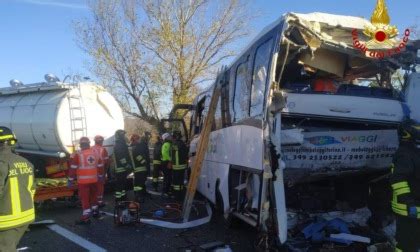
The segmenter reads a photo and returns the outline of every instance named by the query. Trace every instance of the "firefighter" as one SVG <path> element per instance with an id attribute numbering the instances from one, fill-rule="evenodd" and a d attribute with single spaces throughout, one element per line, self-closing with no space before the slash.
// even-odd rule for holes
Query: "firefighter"
<path id="1" fill-rule="evenodd" d="M 143 203 L 144 199 L 147 194 L 146 187 L 145 183 L 147 178 L 147 166 L 150 165 L 148 156 L 149 152 L 148 151 L 148 147 L 143 139 L 141 140 L 139 135 L 134 134 L 131 136 L 132 156 L 132 160 L 134 167 L 134 192 L 136 201 Z"/>
<path id="2" fill-rule="evenodd" d="M 94 140 L 95 144 L 92 148 L 96 155 L 97 155 L 98 159 L 101 159 L 103 163 L 103 168 L 99 169 L 98 170 L 98 174 L 97 193 L 98 205 L 100 208 L 105 206 L 105 204 L 103 200 L 104 191 L 104 187 L 106 179 L 105 173 L 106 175 L 107 173 L 109 162 L 109 156 L 107 151 L 105 147 L 103 147 L 104 138 L 102 136 L 98 135 L 94 137 Z"/>
<path id="3" fill-rule="evenodd" d="M 163 186 L 162 193 L 165 196 L 169 196 L 170 192 L 170 188 L 172 183 L 172 162 L 171 164 L 172 158 L 171 159 L 172 153 L 172 146 L 171 148 L 172 142 L 172 136 L 168 133 L 163 133 L 162 138 L 163 142 L 161 150 L 161 166 L 164 176 Z"/>
<path id="4" fill-rule="evenodd" d="M 11 148 L 16 142 L 16 138 L 11 130 L 5 127 L 0 127 L 0 251 L 16 251 L 16 247 L 19 241 L 27 229 L 29 224 L 33 222 L 35 217 L 33 198 L 35 190 L 34 179 L 34 170 L 33 165 L 24 158 L 13 153 Z"/>
<path id="5" fill-rule="evenodd" d="M 420 240 L 418 235 L 420 232 L 420 125 L 416 125 L 412 123 L 403 124 L 401 137 L 400 146 L 395 155 L 392 169 L 391 184 L 393 192 L 392 205 L 393 212 L 396 214 L 397 227 L 396 232 L 396 251 L 420 251 Z"/>
<path id="6" fill-rule="evenodd" d="M 181 131 L 174 131 L 173 133 L 172 154 L 171 159 L 172 157 L 172 172 L 173 174 L 172 187 L 174 195 L 177 200 L 182 200 L 184 192 L 184 185 L 185 171 L 187 167 L 188 159 L 188 149 L 185 143 L 181 139 Z"/>
<path id="7" fill-rule="evenodd" d="M 79 221 L 76 221 L 76 224 L 89 224 L 91 214 L 95 218 L 99 218 L 99 212 L 97 198 L 97 193 L 98 171 L 99 170 L 103 169 L 103 161 L 97 156 L 92 148 L 90 148 L 90 140 L 86 137 L 81 137 L 79 141 L 80 146 L 80 150 L 73 154 L 71 160 L 71 164 L 69 174 L 69 179 L 71 184 L 77 179 L 79 197 L 81 201 L 83 210 L 82 215 Z"/>
<path id="8" fill-rule="evenodd" d="M 150 132 L 146 131 L 140 141 L 140 143 L 143 147 L 145 151 L 146 158 L 147 164 L 147 176 L 151 176 L 150 161 L 149 143 L 150 142 L 151 134 Z"/>
<path id="9" fill-rule="evenodd" d="M 115 176 L 116 180 L 115 191 L 115 199 L 117 202 L 126 200 L 126 193 L 125 189 L 127 184 L 127 177 L 131 169 L 131 165 L 130 164 L 131 160 L 125 136 L 126 132 L 123 130 L 117 130 L 115 134 L 114 156 L 115 170 Z"/>
<path id="10" fill-rule="evenodd" d="M 154 147 L 153 156 L 153 187 L 155 191 L 158 191 L 158 178 L 162 169 L 161 166 L 162 151 L 161 153 L 162 145 L 162 140 L 161 136 L 158 135 L 157 137 L 157 141 Z"/>

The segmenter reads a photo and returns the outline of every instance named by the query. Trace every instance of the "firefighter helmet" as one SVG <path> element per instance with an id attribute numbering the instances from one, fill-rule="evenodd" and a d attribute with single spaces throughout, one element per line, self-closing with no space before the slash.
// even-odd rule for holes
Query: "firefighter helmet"
<path id="1" fill-rule="evenodd" d="M 6 142 L 10 144 L 10 145 L 14 145 L 15 144 L 17 140 L 12 130 L 6 127 L 2 126 L 0 126 L 0 142 L 2 143 L 6 143 Z"/>
<path id="2" fill-rule="evenodd" d="M 81 137 L 79 141 L 79 144 L 90 144 L 90 141 L 88 137 Z"/>
<path id="3" fill-rule="evenodd" d="M 94 138 L 95 143 L 102 143 L 104 141 L 104 137 L 100 135 L 96 135 Z"/>
<path id="4" fill-rule="evenodd" d="M 120 129 L 116 131 L 115 134 L 115 140 L 125 140 L 125 136 L 126 132 L 124 130 Z"/>
<path id="5" fill-rule="evenodd" d="M 415 147 L 420 146 L 420 125 L 416 123 L 413 121 L 406 121 L 401 124 L 399 131 L 400 139 L 402 143 L 411 143 L 416 145 L 417 146 Z"/>
<path id="6" fill-rule="evenodd" d="M 164 141 L 172 136 L 168 133 L 164 133 L 162 136 L 163 141 Z"/>

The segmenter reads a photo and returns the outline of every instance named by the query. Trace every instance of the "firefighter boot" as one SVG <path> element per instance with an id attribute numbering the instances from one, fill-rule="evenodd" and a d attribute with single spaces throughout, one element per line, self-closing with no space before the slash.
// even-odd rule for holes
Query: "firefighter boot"
<path id="1" fill-rule="evenodd" d="M 158 182 L 154 182 L 152 183 L 153 187 L 153 190 L 157 192 L 158 192 Z"/>
<path id="2" fill-rule="evenodd" d="M 103 219 L 103 218 L 99 210 L 99 207 L 97 206 L 93 206 L 92 209 L 92 217 L 99 220 Z"/>
<path id="3" fill-rule="evenodd" d="M 80 219 L 75 221 L 75 224 L 78 225 L 89 225 L 91 223 L 90 216 L 88 215 L 83 215 Z"/>

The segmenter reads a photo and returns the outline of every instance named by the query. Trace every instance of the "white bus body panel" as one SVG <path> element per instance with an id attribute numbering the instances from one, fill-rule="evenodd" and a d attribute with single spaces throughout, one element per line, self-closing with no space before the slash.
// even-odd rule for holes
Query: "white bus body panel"
<path id="1" fill-rule="evenodd" d="M 402 121 L 404 114 L 400 100 L 384 99 L 369 97 L 347 96 L 342 95 L 310 94 L 287 93 L 287 104 L 285 109 L 283 109 L 283 114 L 291 116 L 299 116 L 297 115 L 329 119 L 338 119 L 352 121 L 361 121 L 372 122 L 376 121 L 386 123 L 398 123 Z"/>
<path id="2" fill-rule="evenodd" d="M 207 152 L 205 156 L 197 188 L 199 192 L 208 198 L 211 202 L 215 203 L 216 199 L 216 185 L 219 180 L 219 190 L 222 195 L 224 204 L 225 211 L 229 211 L 229 193 L 228 186 L 229 170 L 231 165 L 240 166 L 253 169 L 257 172 L 262 172 L 263 168 L 263 149 L 262 130 L 255 127 L 243 125 L 237 125 L 211 132 Z M 190 154 L 196 152 L 199 137 L 195 137 L 191 142 L 190 147 Z M 195 159 L 191 158 L 191 166 Z"/>

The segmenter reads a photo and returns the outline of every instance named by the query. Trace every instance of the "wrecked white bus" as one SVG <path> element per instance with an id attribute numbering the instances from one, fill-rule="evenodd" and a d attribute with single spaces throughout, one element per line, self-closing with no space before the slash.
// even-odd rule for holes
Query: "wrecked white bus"
<path id="1" fill-rule="evenodd" d="M 287 210 L 314 212 L 342 209 L 356 208 L 368 205 L 372 181 L 378 181 L 386 175 L 399 144 L 397 129 L 400 123 L 409 116 L 409 110 L 416 114 L 416 100 L 412 98 L 404 102 L 402 93 L 391 86 L 391 75 L 402 66 L 393 58 L 375 59 L 353 47 L 352 31 L 358 30 L 360 40 L 370 40 L 362 33 L 366 26 L 372 25 L 367 19 L 319 13 L 304 14 L 288 13 L 260 33 L 254 40 L 223 73 L 221 92 L 210 137 L 210 141 L 203 164 L 198 186 L 198 191 L 223 210 L 226 218 L 238 218 L 266 233 L 274 232 L 280 243 L 286 242 L 288 225 Z M 193 163 L 204 120 L 207 114 L 213 87 L 195 97 L 190 120 L 190 156 Z M 419 91 L 410 87 L 410 82 L 419 82 L 419 75 L 413 74 L 408 80 L 405 90 L 410 90 L 411 97 L 415 97 Z M 375 200 L 380 203 L 371 208 L 389 208 L 386 196 L 381 195 Z M 388 188 L 385 182 L 379 190 Z M 347 202 L 338 207 L 336 202 Z"/>

